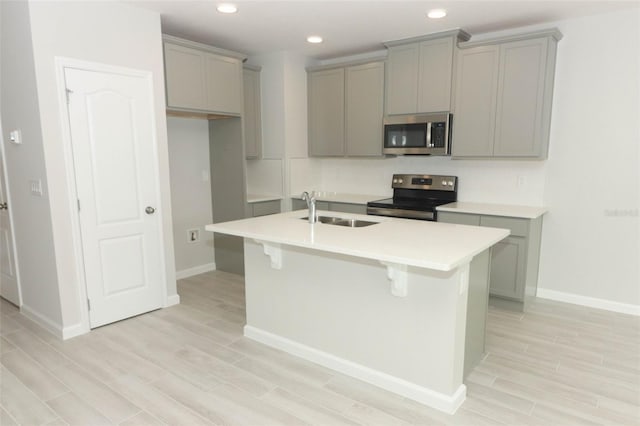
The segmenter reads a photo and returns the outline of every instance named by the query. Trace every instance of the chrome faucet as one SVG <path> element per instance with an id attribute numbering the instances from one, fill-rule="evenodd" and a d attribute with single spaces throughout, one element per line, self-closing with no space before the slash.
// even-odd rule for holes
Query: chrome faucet
<path id="1" fill-rule="evenodd" d="M 312 191 L 310 195 L 309 192 L 306 191 L 302 193 L 302 200 L 306 201 L 308 209 L 308 220 L 311 225 L 317 222 L 316 203 L 316 198 L 315 191 Z"/>

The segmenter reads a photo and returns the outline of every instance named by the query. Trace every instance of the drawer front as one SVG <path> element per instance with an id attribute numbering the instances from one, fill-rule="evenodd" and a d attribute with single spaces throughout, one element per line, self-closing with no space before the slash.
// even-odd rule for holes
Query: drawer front
<path id="1" fill-rule="evenodd" d="M 475 214 L 467 214 L 459 213 L 445 212 L 439 211 L 437 214 L 437 220 L 438 222 L 458 224 L 480 226 L 480 216 Z"/>
<path id="2" fill-rule="evenodd" d="M 252 204 L 253 212 L 253 217 L 255 217 L 273 214 L 280 213 L 280 200 L 272 200 L 274 201 L 258 202 Z"/>
<path id="3" fill-rule="evenodd" d="M 511 235 L 516 236 L 520 236 L 524 237 L 528 236 L 529 220 L 525 219 L 514 218 L 494 216 L 482 216 L 480 222 L 481 226 L 509 229 L 511 231 Z"/>
<path id="4" fill-rule="evenodd" d="M 297 198 L 292 198 L 292 210 L 307 210 L 307 202 Z M 326 211 L 330 210 L 329 207 L 329 203 L 325 201 L 316 201 L 316 210 L 319 211 L 319 210 Z"/>
<path id="5" fill-rule="evenodd" d="M 331 202 L 329 205 L 329 210 L 339 212 L 359 214 L 366 214 L 366 205 L 362 204 L 345 203 L 341 203 Z"/>

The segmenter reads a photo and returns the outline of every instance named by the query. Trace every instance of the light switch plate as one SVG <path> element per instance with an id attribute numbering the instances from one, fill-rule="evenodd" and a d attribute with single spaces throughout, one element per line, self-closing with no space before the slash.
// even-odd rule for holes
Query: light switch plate
<path id="1" fill-rule="evenodd" d="M 42 187 L 42 183 L 40 179 L 36 180 L 30 180 L 29 182 L 31 195 L 38 196 L 42 196 L 43 194 Z"/>
<path id="2" fill-rule="evenodd" d="M 12 130 L 9 135 L 9 141 L 14 144 L 22 144 L 21 130 Z"/>

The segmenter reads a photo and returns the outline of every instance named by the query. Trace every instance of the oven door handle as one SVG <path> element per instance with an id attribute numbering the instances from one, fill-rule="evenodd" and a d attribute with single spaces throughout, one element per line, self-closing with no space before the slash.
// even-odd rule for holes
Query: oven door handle
<path id="1" fill-rule="evenodd" d="M 395 217 L 402 218 L 406 218 L 428 220 L 435 220 L 435 213 L 430 211 L 420 211 L 400 209 L 394 209 L 375 207 L 371 207 L 367 206 L 367 214 L 372 215 Z"/>

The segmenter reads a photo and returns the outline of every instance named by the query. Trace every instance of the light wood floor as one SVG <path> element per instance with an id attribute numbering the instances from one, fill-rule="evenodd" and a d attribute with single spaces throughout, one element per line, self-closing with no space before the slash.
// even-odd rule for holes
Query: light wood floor
<path id="1" fill-rule="evenodd" d="M 94 330 L 88 334 L 63 343 L 26 319 L 9 303 L 1 301 L 0 344 L 0 425 L 111 425 L 191 425 L 208 424 L 231 425 L 407 425 L 478 425 L 497 424 L 520 425 L 640 425 L 640 318 L 542 300 L 537 301 L 526 314 L 518 314 L 491 307 L 489 314 L 487 358 L 467 377 L 468 399 L 453 417 L 243 338 L 244 296 L 242 278 L 216 271 L 178 282 L 182 304 Z"/>

